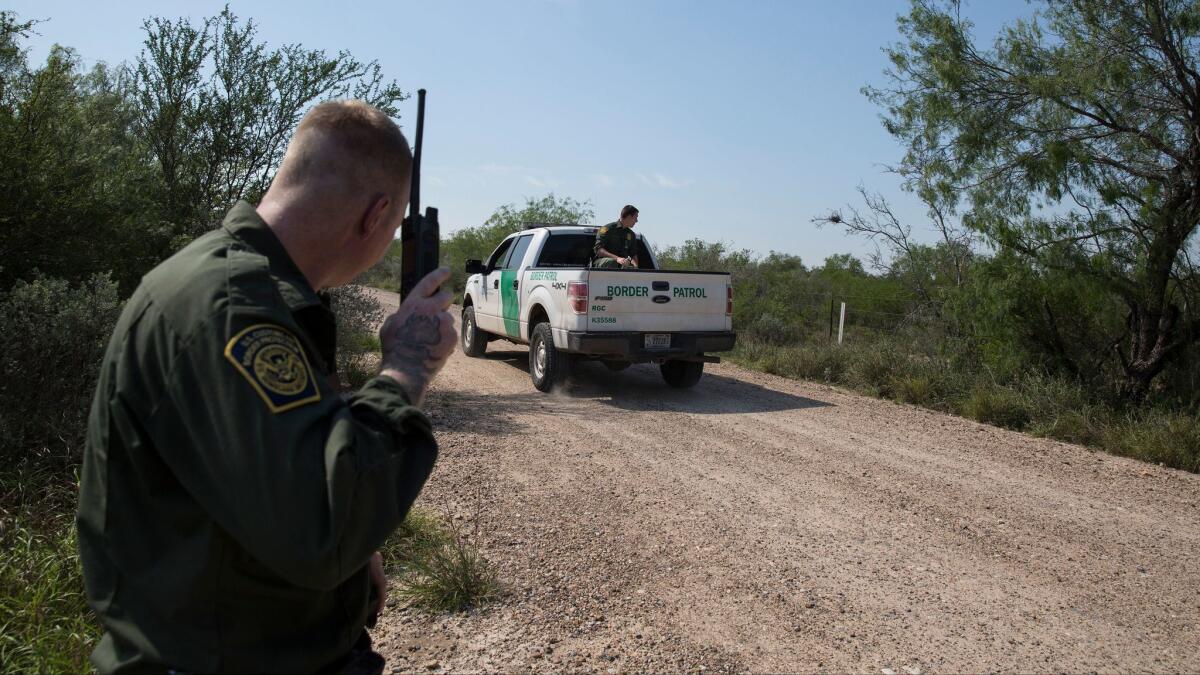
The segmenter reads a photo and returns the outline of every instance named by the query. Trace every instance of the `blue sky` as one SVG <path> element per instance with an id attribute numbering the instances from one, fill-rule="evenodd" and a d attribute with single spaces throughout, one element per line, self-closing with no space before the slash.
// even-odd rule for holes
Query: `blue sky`
<path id="1" fill-rule="evenodd" d="M 549 193 L 592 201 L 598 222 L 613 220 L 626 202 L 642 209 L 638 228 L 660 248 L 696 237 L 763 254 L 773 250 L 797 255 L 814 266 L 829 255 L 848 251 L 863 258 L 871 246 L 834 228 L 816 229 L 810 219 L 857 200 L 857 185 L 884 193 L 916 231 L 924 232 L 924 210 L 883 167 L 900 159 L 902 149 L 881 127 L 878 110 L 859 92 L 865 84 L 882 84 L 887 63 L 881 48 L 898 40 L 895 18 L 909 9 L 907 0 L 709 2 L 701 0 L 513 0 L 509 2 L 337 2 L 299 0 L 283 3 L 230 0 L 232 11 L 259 24 L 259 37 L 272 45 L 295 43 L 333 53 L 344 48 L 361 60 L 379 60 L 386 74 L 406 90 L 428 89 L 422 203 L 439 207 L 444 231 L 481 224 L 496 207 Z M 22 19 L 46 19 L 29 42 L 31 59 L 41 61 L 52 42 L 74 47 L 87 62 L 132 60 L 141 48 L 143 18 L 154 16 L 199 18 L 220 12 L 224 2 L 160 0 L 93 3 L 18 0 L 8 4 Z M 989 40 L 1001 24 L 1034 11 L 1024 0 L 994 0 L 966 5 L 965 12 Z M 403 109 L 400 124 L 408 131 L 415 120 L 415 96 Z"/>

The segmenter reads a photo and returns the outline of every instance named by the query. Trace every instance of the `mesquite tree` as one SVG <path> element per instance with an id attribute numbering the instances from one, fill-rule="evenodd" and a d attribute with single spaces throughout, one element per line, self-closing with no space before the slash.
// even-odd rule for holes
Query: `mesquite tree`
<path id="1" fill-rule="evenodd" d="M 907 146 L 904 165 L 918 168 L 940 198 L 962 199 L 964 222 L 999 247 L 1026 256 L 1034 263 L 1098 279 L 1127 311 L 1122 328 L 1097 339 L 1118 359 L 1123 373 L 1122 393 L 1133 400 L 1143 398 L 1162 369 L 1200 336 L 1193 236 L 1200 218 L 1200 8 L 1195 3 L 1166 0 L 1047 0 L 1031 18 L 1004 28 L 990 49 L 978 46 L 956 0 L 939 5 L 929 0 L 915 0 L 911 12 L 898 20 L 904 41 L 887 49 L 892 63 L 887 87 L 865 89 L 868 96 L 886 108 L 885 126 Z"/>
<path id="2" fill-rule="evenodd" d="M 136 127 L 148 144 L 162 179 L 164 217 L 187 239 L 209 230 L 238 198 L 255 199 L 265 191 L 283 156 L 287 142 L 306 109 L 324 99 L 359 97 L 395 117 L 397 103 L 407 98 L 394 81 L 384 81 L 378 62 L 361 63 L 344 50 L 332 56 L 294 44 L 271 48 L 258 39 L 254 21 L 240 22 L 227 6 L 221 13 L 194 26 L 189 19 L 151 18 L 144 23 L 144 48 L 130 69 L 139 111 Z"/>

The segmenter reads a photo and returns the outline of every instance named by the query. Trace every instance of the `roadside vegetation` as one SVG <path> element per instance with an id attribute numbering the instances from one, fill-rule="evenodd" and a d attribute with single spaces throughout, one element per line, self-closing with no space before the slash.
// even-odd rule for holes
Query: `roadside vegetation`
<path id="1" fill-rule="evenodd" d="M 1080 310 L 1103 303 L 1103 295 L 1086 283 L 1047 274 L 1009 257 L 971 254 L 964 259 L 963 284 L 955 284 L 946 245 L 910 246 L 917 259 L 932 261 L 928 266 L 915 266 L 908 260 L 869 273 L 856 259 L 837 255 L 810 269 L 794 256 L 775 254 L 757 258 L 744 251 L 729 251 L 725 245 L 693 241 L 660 252 L 660 259 L 667 268 L 731 271 L 735 290 L 734 321 L 740 340 L 730 359 L 748 367 L 787 377 L 827 383 L 869 395 L 950 413 L 990 424 L 1200 473 L 1200 391 L 1196 389 L 1200 351 L 1194 345 L 1183 351 L 1142 398 L 1129 398 L 1121 365 L 1106 346 L 1120 330 L 1120 322 L 1104 333 L 1105 319 Z M 840 345 L 838 339 L 842 302 L 847 306 Z M 934 300 L 924 299 L 915 279 Z"/>
<path id="2" fill-rule="evenodd" d="M 0 673 L 90 673 L 88 657 L 101 632 L 85 602 L 82 577 L 75 541 L 73 520 L 76 502 L 76 475 L 70 466 L 55 462 L 30 461 L 5 468 L 0 474 L 0 596 Z"/>
<path id="3" fill-rule="evenodd" d="M 74 515 L 77 498 L 78 465 L 89 406 L 102 352 L 120 309 L 116 285 L 105 276 L 97 276 L 73 286 L 61 279 L 35 277 L 31 282 L 18 281 L 0 301 L 0 359 L 5 377 L 0 383 L 0 552 L 0 672 L 88 672 L 88 654 L 100 631 L 84 601 L 82 576 L 75 544 Z"/>
<path id="4" fill-rule="evenodd" d="M 884 86 L 867 90 L 905 154 L 895 169 L 929 209 L 921 223 L 902 222 L 882 196 L 863 186 L 861 204 L 830 206 L 811 220 L 876 242 L 879 253 L 864 261 L 843 254 L 815 263 L 784 252 L 758 256 L 721 242 L 689 241 L 658 252 L 665 268 L 729 270 L 735 283 L 735 326 L 742 336 L 732 359 L 764 371 L 816 381 L 1200 473 L 1200 289 L 1195 232 L 1200 218 L 1200 10 L 1157 2 L 1039 2 L 1039 19 L 1008 27 L 992 47 L 980 46 L 953 1 L 916 0 L 899 22 L 901 41 L 887 49 L 893 65 Z M 408 95 L 371 63 L 291 45 L 273 48 L 259 42 L 254 25 L 226 11 L 200 22 L 153 18 L 144 23 L 144 47 L 125 65 L 94 65 L 68 47 L 54 47 L 43 64 L 30 64 L 24 44 L 37 24 L 0 10 L 0 362 L 0 665 L 5 672 L 81 672 L 99 629 L 84 603 L 73 525 L 81 444 L 100 357 L 124 301 L 145 272 L 216 223 L 237 199 L 257 200 L 270 182 L 291 132 L 308 106 L 329 98 L 359 96 L 393 115 Z M 467 533 L 418 511 L 386 548 L 402 599 L 435 612 L 473 606 L 499 593 L 499 583 Z M 501 207 L 484 224 L 457 229 L 442 242 L 442 257 L 461 293 L 466 258 L 486 258 L 501 238 L 525 221 L 595 223 L 592 203 L 551 195 Z M 340 318 L 338 364 L 345 385 L 355 387 L 374 373 L 379 309 L 362 290 L 351 287 L 332 294 Z M 399 245 L 360 283 L 395 288 Z"/>
<path id="5" fill-rule="evenodd" d="M 1032 373 L 1000 383 L 988 371 L 952 370 L 947 363 L 899 348 L 889 339 L 840 345 L 821 342 L 783 346 L 767 343 L 751 333 L 743 338 L 729 359 L 744 366 L 785 377 L 822 382 L 865 394 L 933 409 L 990 424 L 1194 472 L 1200 472 L 1200 422 L 1194 413 L 1166 404 L 1131 408 L 1096 398 L 1072 379 Z"/>

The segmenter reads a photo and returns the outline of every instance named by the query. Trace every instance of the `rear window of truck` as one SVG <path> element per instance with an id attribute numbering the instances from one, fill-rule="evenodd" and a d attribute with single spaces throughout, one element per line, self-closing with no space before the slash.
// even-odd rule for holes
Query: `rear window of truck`
<path id="1" fill-rule="evenodd" d="M 537 267 L 587 267 L 592 259 L 595 236 L 590 234 L 563 234 L 550 234 L 543 246 L 536 263 Z"/>
<path id="2" fill-rule="evenodd" d="M 595 234 L 582 234 L 562 233 L 550 235 L 543 246 L 536 263 L 537 267 L 589 267 L 594 253 Z M 639 269 L 654 269 L 651 257 L 647 252 L 645 241 L 638 237 Z"/>

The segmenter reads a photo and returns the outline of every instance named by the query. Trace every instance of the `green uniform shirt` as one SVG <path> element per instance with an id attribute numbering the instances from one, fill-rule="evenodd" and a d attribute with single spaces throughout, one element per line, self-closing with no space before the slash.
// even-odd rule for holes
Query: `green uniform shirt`
<path id="1" fill-rule="evenodd" d="M 610 259 L 600 256 L 600 248 L 604 249 L 611 253 L 621 257 L 628 257 L 637 255 L 637 245 L 636 236 L 631 228 L 622 227 L 619 222 L 612 222 L 598 229 L 594 246 L 594 264 L 598 265 L 605 264 L 616 264 Z M 611 263 L 602 263 L 607 259 Z"/>
<path id="2" fill-rule="evenodd" d="M 147 274 L 125 308 L 106 351 L 89 420 L 77 524 L 88 600 L 108 630 L 92 655 L 100 672 L 163 671 L 164 667 L 189 672 L 308 673 L 345 655 L 362 631 L 368 610 L 367 559 L 401 522 L 431 471 L 438 452 L 427 417 L 409 404 L 401 388 L 390 378 L 377 377 L 345 400 L 328 384 L 334 320 L 268 227 L 248 204 L 238 203 L 220 229 L 203 236 Z"/>

